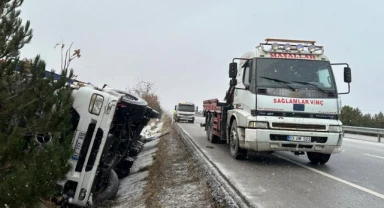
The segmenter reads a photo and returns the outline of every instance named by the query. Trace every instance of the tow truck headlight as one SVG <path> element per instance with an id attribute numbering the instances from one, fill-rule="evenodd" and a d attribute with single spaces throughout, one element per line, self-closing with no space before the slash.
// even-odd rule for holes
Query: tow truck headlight
<path id="1" fill-rule="evenodd" d="M 268 128 L 268 123 L 266 122 L 260 122 L 254 121 L 250 121 L 249 124 L 249 126 L 247 127 L 252 128 Z"/>
<path id="2" fill-rule="evenodd" d="M 104 99 L 103 96 L 97 94 L 93 94 L 91 98 L 89 108 L 89 112 L 96 115 L 99 115 L 103 104 Z"/>
<path id="3" fill-rule="evenodd" d="M 329 126 L 329 132 L 338 132 L 338 133 L 342 132 L 342 126 Z"/>

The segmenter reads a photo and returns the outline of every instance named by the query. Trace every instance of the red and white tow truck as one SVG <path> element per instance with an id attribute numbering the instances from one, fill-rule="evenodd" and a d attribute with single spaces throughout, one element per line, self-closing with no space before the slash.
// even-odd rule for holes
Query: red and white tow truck
<path id="1" fill-rule="evenodd" d="M 245 54 L 240 58 L 234 58 L 229 67 L 230 87 L 226 94 L 225 102 L 219 102 L 218 98 L 203 101 L 205 121 L 201 126 L 205 126 L 208 140 L 214 143 L 220 140 L 230 144 L 230 151 L 232 156 L 237 159 L 245 158 L 249 150 L 260 152 L 291 151 L 297 155 L 306 154 L 311 162 L 317 164 L 323 164 L 327 162 L 332 154 L 340 152 L 343 138 L 342 129 L 342 124 L 339 118 L 340 112 L 340 106 L 338 100 L 339 94 L 346 94 L 350 93 L 351 71 L 347 63 L 339 63 L 331 64 L 329 60 L 324 54 L 324 47 L 315 45 L 315 41 L 276 39 L 265 39 L 266 43 L 261 43 L 256 49 Z M 332 65 L 344 65 L 344 80 L 348 85 L 348 92 L 342 93 L 338 92 L 333 71 Z"/>

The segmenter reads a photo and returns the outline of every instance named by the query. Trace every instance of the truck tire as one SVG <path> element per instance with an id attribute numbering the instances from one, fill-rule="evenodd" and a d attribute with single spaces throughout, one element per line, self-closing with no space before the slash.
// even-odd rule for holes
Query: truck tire
<path id="1" fill-rule="evenodd" d="M 93 195 L 93 201 L 96 202 L 100 202 L 106 200 L 113 200 L 117 195 L 118 190 L 119 186 L 119 180 L 117 175 L 115 171 L 114 170 L 110 170 L 107 187 L 102 192 L 95 195 Z"/>
<path id="2" fill-rule="evenodd" d="M 245 159 L 247 155 L 247 150 L 240 148 L 239 143 L 239 138 L 237 130 L 237 122 L 235 119 L 232 123 L 230 130 L 230 139 L 229 137 L 230 143 L 230 152 L 232 157 L 238 160 Z"/>
<path id="3" fill-rule="evenodd" d="M 124 91 L 115 89 L 113 91 L 124 95 L 121 100 L 126 104 L 128 109 L 129 109 L 129 115 L 131 119 L 141 119 L 144 115 L 147 110 L 147 103 L 143 98 L 136 96 Z"/>
<path id="4" fill-rule="evenodd" d="M 325 154 L 314 152 L 307 152 L 307 156 L 311 163 L 314 164 L 324 164 L 328 162 L 330 158 L 331 154 Z"/>
<path id="5" fill-rule="evenodd" d="M 210 114 L 208 114 L 206 120 L 206 132 L 207 140 L 210 141 L 210 137 L 209 139 L 210 133 Z"/>
<path id="6" fill-rule="evenodd" d="M 218 142 L 218 138 L 217 136 L 213 134 L 213 127 L 214 121 L 214 117 L 215 116 L 211 115 L 209 121 L 209 131 L 207 131 L 208 135 L 208 140 L 212 143 L 216 143 Z"/>

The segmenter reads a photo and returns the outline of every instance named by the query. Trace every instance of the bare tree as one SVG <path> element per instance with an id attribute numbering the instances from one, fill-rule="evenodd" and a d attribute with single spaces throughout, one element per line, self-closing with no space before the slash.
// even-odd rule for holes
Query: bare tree
<path id="1" fill-rule="evenodd" d="M 127 89 L 128 92 L 136 95 L 142 98 L 147 102 L 150 107 L 159 112 L 162 113 L 162 109 L 160 103 L 160 99 L 158 95 L 157 95 L 155 91 L 154 82 L 150 82 L 144 81 L 139 79 L 137 83 L 134 86 Z"/>

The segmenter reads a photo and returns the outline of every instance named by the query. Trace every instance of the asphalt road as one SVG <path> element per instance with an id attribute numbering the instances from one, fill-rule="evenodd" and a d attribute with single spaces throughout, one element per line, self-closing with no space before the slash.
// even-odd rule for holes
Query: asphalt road
<path id="1" fill-rule="evenodd" d="M 312 207 L 351 207 L 384 208 L 384 144 L 354 139 L 344 138 L 342 148 L 342 153 L 332 155 L 330 161 L 324 165 L 311 165 L 305 155 L 296 156 L 291 153 L 281 152 L 270 154 L 253 154 L 243 161 L 236 160 L 231 157 L 229 151 L 229 144 L 213 144 L 207 141 L 204 129 L 198 125 L 203 122 L 203 118 L 197 117 L 194 124 L 186 123 L 179 123 L 180 127 L 189 135 L 215 165 L 223 172 L 225 176 L 250 202 L 259 207 L 283 207 L 287 208 Z"/>

